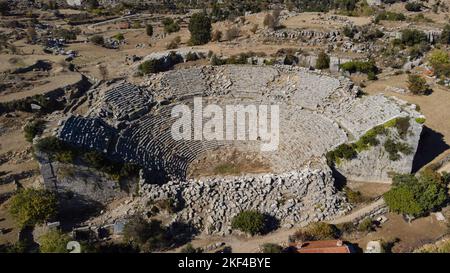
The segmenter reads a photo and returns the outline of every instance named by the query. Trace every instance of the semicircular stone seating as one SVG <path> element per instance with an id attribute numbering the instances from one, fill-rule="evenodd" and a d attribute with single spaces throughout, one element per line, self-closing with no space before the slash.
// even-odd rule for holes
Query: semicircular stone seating
<path id="1" fill-rule="evenodd" d="M 240 66 L 204 66 L 170 71 L 153 75 L 140 87 L 124 82 L 119 83 L 100 92 L 95 105 L 99 108 L 87 117 L 70 117 L 61 128 L 58 135 L 63 140 L 85 147 L 95 147 L 125 161 L 138 164 L 147 172 L 160 179 L 176 178 L 185 179 L 189 165 L 202 155 L 222 147 L 237 147 L 254 151 L 260 148 L 262 140 L 174 140 L 171 134 L 171 127 L 176 118 L 171 116 L 171 111 L 174 106 L 184 104 L 193 109 L 193 97 L 203 97 L 203 106 L 216 103 L 225 113 L 226 105 L 278 105 L 280 110 L 278 148 L 271 152 L 261 152 L 269 161 L 274 172 L 283 172 L 300 168 L 315 159 L 322 158 L 326 152 L 349 140 L 349 135 L 359 136 L 372 127 L 402 114 L 402 110 L 399 106 L 382 96 L 358 98 L 351 82 L 343 78 L 337 78 L 295 67 L 279 66 Z M 267 117 L 269 125 L 271 116 Z"/>

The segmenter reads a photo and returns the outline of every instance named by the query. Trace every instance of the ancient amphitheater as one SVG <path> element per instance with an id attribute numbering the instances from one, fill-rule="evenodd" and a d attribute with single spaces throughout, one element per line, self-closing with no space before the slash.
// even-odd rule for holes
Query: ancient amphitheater
<path id="1" fill-rule="evenodd" d="M 283 226 L 303 225 L 309 222 L 332 218 L 345 213 L 349 208 L 343 195 L 336 190 L 331 168 L 327 165 L 325 154 L 342 144 L 355 142 L 374 127 L 400 117 L 410 117 L 410 124 L 407 135 L 401 138 L 393 129 L 389 134 L 391 138 L 406 143 L 414 152 L 401 155 L 400 159 L 391 161 L 381 144 L 360 152 L 352 160 L 342 160 L 334 169 L 349 178 L 364 181 L 386 181 L 390 172 L 410 172 L 423 126 L 414 120 L 421 115 L 414 110 L 414 106 L 398 100 L 381 96 L 359 96 L 359 88 L 343 77 L 337 78 L 322 73 L 289 66 L 239 66 L 203 66 L 171 71 L 152 75 L 140 86 L 124 82 L 117 82 L 88 91 L 89 111 L 82 116 L 69 114 L 61 124 L 57 133 L 59 138 L 74 145 L 100 151 L 115 159 L 134 163 L 142 167 L 140 197 L 128 204 L 126 209 L 120 207 L 108 217 L 139 211 L 145 214 L 149 200 L 172 198 L 184 206 L 173 219 L 188 221 L 209 233 L 229 234 L 231 218 L 243 209 L 256 209 L 276 217 Z M 219 106 L 234 105 L 279 105 L 279 145 L 275 151 L 260 151 L 262 139 L 250 140 L 174 140 L 171 134 L 171 126 L 177 119 L 170 114 L 175 105 L 192 105 L 195 97 L 201 97 L 204 105 L 214 104 Z M 214 153 L 222 154 L 228 151 L 238 152 L 249 161 L 256 157 L 269 167 L 265 172 L 245 173 L 233 176 L 193 177 L 192 172 L 198 164 L 205 164 Z M 243 133 L 246 137 L 249 133 L 247 127 Z M 216 164 L 222 163 L 219 155 Z"/>

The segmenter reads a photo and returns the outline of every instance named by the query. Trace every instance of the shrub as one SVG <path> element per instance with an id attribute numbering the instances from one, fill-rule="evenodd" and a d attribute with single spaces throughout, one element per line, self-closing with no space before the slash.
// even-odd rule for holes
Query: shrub
<path id="1" fill-rule="evenodd" d="M 91 37 L 90 38 L 90 42 L 91 42 L 96 45 L 103 46 L 104 44 L 104 40 L 103 36 L 99 35 L 95 35 Z"/>
<path id="2" fill-rule="evenodd" d="M 50 231 L 46 233 L 39 238 L 40 252 L 45 253 L 66 253 L 68 252 L 67 247 L 68 242 L 71 241 L 70 237 L 67 235 L 58 230 L 53 230 L 55 231 Z"/>
<path id="3" fill-rule="evenodd" d="M 341 69 L 350 73 L 360 72 L 363 73 L 367 74 L 371 72 L 375 74 L 379 73 L 378 72 L 378 69 L 374 61 L 370 60 L 371 61 L 351 61 L 340 65 Z"/>
<path id="4" fill-rule="evenodd" d="M 283 249 L 280 245 L 271 243 L 266 243 L 262 245 L 261 248 L 262 253 L 281 253 Z"/>
<path id="5" fill-rule="evenodd" d="M 44 121 L 40 119 L 36 119 L 26 124 L 24 128 L 25 139 L 29 142 L 33 142 L 31 141 L 38 135 L 42 134 L 42 133 L 44 129 L 45 121 Z"/>
<path id="6" fill-rule="evenodd" d="M 411 75 L 408 76 L 408 87 L 411 92 L 416 95 L 425 95 L 429 94 L 431 90 L 430 89 L 429 85 L 427 84 L 425 79 L 420 76 L 411 74 Z"/>
<path id="7" fill-rule="evenodd" d="M 323 222 L 316 222 L 310 224 L 303 229 L 302 229 L 298 231 L 293 235 L 296 240 L 305 241 L 324 240 L 335 239 L 339 237 L 339 230 L 334 225 Z"/>
<path id="8" fill-rule="evenodd" d="M 358 228 L 359 231 L 364 232 L 369 232 L 374 231 L 374 224 L 372 219 L 371 218 L 367 218 L 365 219 L 359 223 Z"/>
<path id="9" fill-rule="evenodd" d="M 393 185 L 392 189 L 384 194 L 384 198 L 391 211 L 417 217 L 425 214 L 444 204 L 448 197 L 448 193 L 446 187 L 442 182 L 442 177 L 437 172 L 433 175 L 425 174 L 421 173 L 418 178 L 413 175 L 395 175 L 393 178 Z"/>
<path id="10" fill-rule="evenodd" d="M 450 44 L 450 24 L 446 24 L 444 27 L 440 37 L 440 42 L 444 44 Z"/>
<path id="11" fill-rule="evenodd" d="M 168 246 L 169 240 L 166 229 L 161 225 L 161 222 L 154 220 L 149 222 L 145 221 L 142 217 L 138 216 L 133 216 L 125 225 L 123 232 L 125 241 L 137 247 L 144 248 L 149 251 L 160 250 Z"/>
<path id="12" fill-rule="evenodd" d="M 115 35 L 114 34 L 113 38 L 118 41 L 123 41 L 125 38 L 123 34 L 121 33 L 119 33 Z"/>
<path id="13" fill-rule="evenodd" d="M 399 142 L 396 142 L 389 138 L 389 139 L 386 140 L 384 144 L 384 148 L 389 155 L 389 159 L 393 161 L 396 161 L 400 159 L 400 155 L 397 153 L 401 152 L 403 154 L 408 155 L 412 153 L 412 149 L 408 144 Z"/>
<path id="14" fill-rule="evenodd" d="M 180 28 L 179 24 L 175 22 L 172 18 L 164 18 L 162 22 L 164 27 L 164 30 L 165 32 L 171 34 L 169 33 L 177 32 L 181 29 Z"/>
<path id="15" fill-rule="evenodd" d="M 330 65 L 330 59 L 328 55 L 323 51 L 319 53 L 316 63 L 316 68 L 319 69 L 328 69 Z"/>
<path id="16" fill-rule="evenodd" d="M 272 14 L 268 13 L 269 14 L 266 14 L 263 21 L 263 25 L 269 28 L 274 29 L 276 28 L 276 24 L 275 19 Z"/>
<path id="17" fill-rule="evenodd" d="M 57 207 L 57 200 L 55 195 L 49 191 L 30 188 L 26 189 L 23 189 L 19 191 L 12 197 L 9 210 L 11 214 L 14 218 L 20 227 L 30 226 L 34 226 L 36 224 L 41 224 L 48 220 L 56 215 Z"/>
<path id="18" fill-rule="evenodd" d="M 344 190 L 344 192 L 346 196 L 348 201 L 353 204 L 357 204 L 363 202 L 364 200 L 363 196 L 362 196 L 361 192 L 357 191 L 355 191 L 349 188 L 350 187 L 345 187 Z"/>
<path id="19" fill-rule="evenodd" d="M 191 35 L 190 42 L 194 45 L 200 45 L 208 43 L 211 39 L 211 33 L 212 29 L 211 20 L 207 15 L 206 13 L 200 12 L 202 13 L 197 13 L 193 14 L 190 20 L 188 28 L 191 33 Z"/>
<path id="20" fill-rule="evenodd" d="M 180 43 L 181 43 L 181 38 L 180 36 L 176 36 L 171 42 L 166 45 L 166 49 L 174 49 L 178 48 Z"/>
<path id="21" fill-rule="evenodd" d="M 422 31 L 415 29 L 406 29 L 401 31 L 401 37 L 400 41 L 403 45 L 412 46 L 422 43 L 428 43 L 427 35 Z"/>
<path id="22" fill-rule="evenodd" d="M 199 59 L 198 55 L 196 53 L 188 52 L 185 57 L 185 60 L 188 61 L 195 61 Z"/>
<path id="23" fill-rule="evenodd" d="M 192 254 L 193 253 L 201 253 L 204 251 L 200 248 L 194 248 L 191 243 L 188 243 L 187 245 L 180 250 L 180 253 Z"/>
<path id="24" fill-rule="evenodd" d="M 55 38 L 69 40 L 76 40 L 77 38 L 77 32 L 76 30 L 72 30 L 61 28 L 59 28 L 54 31 L 53 36 Z"/>
<path id="25" fill-rule="evenodd" d="M 391 21 L 402 21 L 406 20 L 406 16 L 404 14 L 400 13 L 385 11 L 383 11 L 376 16 L 375 21 L 378 22 L 382 20 Z"/>
<path id="26" fill-rule="evenodd" d="M 210 39 L 214 42 L 220 42 L 221 39 L 223 34 L 221 31 L 217 30 L 216 30 L 212 33 L 212 38 Z"/>
<path id="27" fill-rule="evenodd" d="M 142 74 L 147 75 L 145 74 L 156 73 L 161 72 L 163 70 L 163 66 L 161 62 L 157 59 L 151 59 L 153 60 L 148 60 L 142 63 L 138 66 L 138 69 Z"/>
<path id="28" fill-rule="evenodd" d="M 213 54 L 211 58 L 210 63 L 211 65 L 216 66 L 224 65 L 226 62 L 226 61 L 218 57 L 214 54 Z"/>
<path id="29" fill-rule="evenodd" d="M 151 24 L 147 24 L 145 28 L 147 36 L 151 36 L 149 37 L 153 36 L 153 26 Z"/>
<path id="30" fill-rule="evenodd" d="M 422 8 L 422 5 L 420 3 L 416 2 L 409 2 L 405 4 L 405 9 L 408 11 L 416 12 L 420 12 Z"/>
<path id="31" fill-rule="evenodd" d="M 260 233 L 264 230 L 265 226 L 264 219 L 264 215 L 256 211 L 251 210 L 247 210 L 241 212 L 235 216 L 232 220 L 232 227 L 233 229 L 237 229 L 248 234 L 253 235 Z"/>
<path id="32" fill-rule="evenodd" d="M 228 29 L 227 29 L 225 33 L 225 40 L 226 40 L 230 41 L 235 39 L 239 37 L 240 33 L 240 29 L 237 27 L 232 27 Z"/>
<path id="33" fill-rule="evenodd" d="M 353 27 L 349 26 L 345 26 L 343 29 L 343 33 L 346 37 L 353 38 L 356 33 L 357 33 L 357 29 Z"/>
<path id="34" fill-rule="evenodd" d="M 283 63 L 285 64 L 283 65 L 293 65 L 297 64 L 299 60 L 298 59 L 295 55 L 291 54 L 287 54 L 284 59 Z"/>

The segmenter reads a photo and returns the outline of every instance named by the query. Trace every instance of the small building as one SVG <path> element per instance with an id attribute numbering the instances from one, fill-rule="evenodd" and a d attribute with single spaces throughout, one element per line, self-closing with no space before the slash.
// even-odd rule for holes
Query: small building
<path id="1" fill-rule="evenodd" d="M 369 241 L 364 252 L 365 253 L 382 253 L 383 251 L 383 249 L 380 241 Z"/>
<path id="2" fill-rule="evenodd" d="M 317 241 L 295 242 L 290 244 L 289 248 L 289 252 L 294 253 L 351 253 L 355 252 L 351 245 L 346 245 L 343 241 L 339 240 L 323 240 L 321 241 Z"/>

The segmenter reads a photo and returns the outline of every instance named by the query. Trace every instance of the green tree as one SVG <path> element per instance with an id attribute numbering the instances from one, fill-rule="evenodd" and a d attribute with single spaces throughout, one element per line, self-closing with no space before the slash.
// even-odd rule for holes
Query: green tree
<path id="1" fill-rule="evenodd" d="M 193 14 L 190 20 L 188 28 L 191 34 L 190 42 L 194 45 L 200 45 L 208 43 L 211 39 L 211 33 L 212 29 L 211 20 L 207 15 L 208 14 L 201 12 L 203 13 L 197 13 Z"/>
<path id="2" fill-rule="evenodd" d="M 49 191 L 37 189 L 30 188 L 21 190 L 17 193 L 11 198 L 11 203 L 9 211 L 16 221 L 20 227 L 31 226 L 43 223 L 51 218 L 56 215 L 57 209 L 57 200 L 55 195 Z"/>
<path id="3" fill-rule="evenodd" d="M 93 44 L 103 46 L 104 44 L 104 40 L 103 36 L 99 35 L 95 35 L 89 38 L 91 39 L 89 39 Z"/>
<path id="4" fill-rule="evenodd" d="M 319 69 L 328 69 L 330 65 L 330 59 L 328 55 L 323 51 L 321 51 L 318 56 L 316 63 L 316 68 Z"/>
<path id="5" fill-rule="evenodd" d="M 124 240 L 140 248 L 144 251 L 153 251 L 161 249 L 168 246 L 169 240 L 166 229 L 161 225 L 161 222 L 154 220 L 148 222 L 139 216 L 135 216 L 125 225 L 123 235 L 124 233 Z"/>
<path id="6" fill-rule="evenodd" d="M 68 252 L 67 247 L 67 243 L 71 240 L 69 236 L 65 234 L 58 230 L 54 230 L 48 232 L 40 237 L 39 239 L 40 251 L 43 253 L 66 253 Z"/>
<path id="7" fill-rule="evenodd" d="M 440 49 L 436 49 L 432 51 L 431 51 L 428 57 L 429 63 L 433 66 L 431 67 L 436 68 L 440 66 L 445 65 L 450 63 L 450 58 L 448 52 Z"/>
<path id="8" fill-rule="evenodd" d="M 180 29 L 180 27 L 178 23 L 176 22 L 171 18 L 164 18 L 162 21 L 164 28 L 164 30 L 165 32 L 171 34 L 169 33 L 178 32 Z"/>
<path id="9" fill-rule="evenodd" d="M 235 216 L 232 220 L 232 227 L 233 229 L 237 229 L 248 234 L 253 235 L 260 233 L 263 231 L 265 226 L 264 215 L 262 214 L 257 211 L 251 210 L 247 210 L 241 212 Z"/>
<path id="10" fill-rule="evenodd" d="M 87 0 L 86 2 L 85 0 L 88 9 L 94 9 L 99 7 L 99 3 L 98 0 Z"/>
<path id="11" fill-rule="evenodd" d="M 415 29 L 406 29 L 401 31 L 401 38 L 400 40 L 404 45 L 411 46 L 422 43 L 426 43 L 428 42 L 427 35 L 422 31 Z"/>
<path id="12" fill-rule="evenodd" d="M 3 15 L 7 15 L 9 13 L 10 9 L 9 5 L 7 0 L 1 0 L 0 3 L 0 14 Z"/>
<path id="13" fill-rule="evenodd" d="M 430 173 L 421 173 L 418 179 L 412 175 L 398 175 L 394 176 L 392 189 L 384 194 L 384 199 L 391 211 L 416 217 L 424 215 L 445 203 L 448 197 L 446 185 L 442 182 L 443 180 L 441 175 L 435 172 L 432 176 Z"/>
<path id="14" fill-rule="evenodd" d="M 146 34 L 151 37 L 153 34 L 153 26 L 151 24 L 147 24 L 145 30 L 146 28 Z"/>

